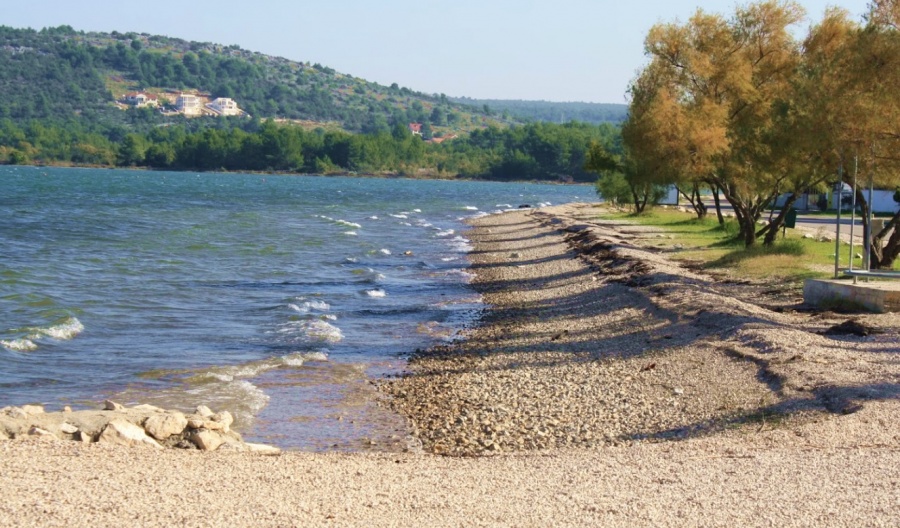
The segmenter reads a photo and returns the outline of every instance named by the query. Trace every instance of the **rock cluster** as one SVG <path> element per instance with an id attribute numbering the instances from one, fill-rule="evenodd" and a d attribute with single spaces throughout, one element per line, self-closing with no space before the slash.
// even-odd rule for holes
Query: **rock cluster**
<path id="1" fill-rule="evenodd" d="M 46 412 L 42 406 L 30 405 L 0 408 L 0 440 L 14 439 L 26 436 L 38 436 L 51 440 L 67 440 L 80 442 L 132 446 L 145 446 L 156 449 L 171 448 L 196 449 L 207 451 L 222 449 L 269 454 L 277 454 L 281 451 L 275 447 L 244 442 L 240 434 L 230 428 L 234 419 L 228 411 L 215 413 L 206 406 L 199 406 L 194 413 L 186 414 L 176 410 L 166 410 L 150 405 L 127 407 L 113 401 L 105 401 L 102 410 L 73 411 L 67 407 L 61 412 Z"/>

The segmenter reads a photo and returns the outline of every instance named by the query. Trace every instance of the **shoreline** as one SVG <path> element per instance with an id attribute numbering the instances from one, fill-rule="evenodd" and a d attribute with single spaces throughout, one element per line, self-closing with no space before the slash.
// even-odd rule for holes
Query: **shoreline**
<path id="1" fill-rule="evenodd" d="M 287 453 L 271 458 L 231 452 L 165 451 L 29 439 L 0 442 L 0 525 L 58 526 L 87 521 L 152 526 L 169 524 L 282 526 L 303 525 L 364 526 L 422 525 L 541 526 L 828 525 L 832 526 L 895 525 L 900 521 L 898 470 L 900 466 L 900 351 L 896 315 L 865 315 L 857 318 L 884 332 L 871 337 L 825 336 L 822 332 L 847 316 L 793 312 L 796 299 L 766 293 L 765 286 L 712 278 L 687 270 L 640 246 L 640 240 L 656 237 L 651 229 L 596 220 L 592 207 L 574 205 L 485 216 L 472 221 L 472 272 L 490 310 L 466 340 L 413 356 L 406 376 L 381 382 L 380 387 L 410 419 L 426 453 Z"/>

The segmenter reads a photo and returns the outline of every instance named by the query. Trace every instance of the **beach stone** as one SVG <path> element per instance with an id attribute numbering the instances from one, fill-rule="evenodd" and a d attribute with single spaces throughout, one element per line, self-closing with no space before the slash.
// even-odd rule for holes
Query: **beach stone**
<path id="1" fill-rule="evenodd" d="M 202 429 L 198 429 L 191 434 L 190 439 L 198 448 L 204 451 L 213 451 L 225 442 L 225 439 L 219 434 L 213 431 Z"/>
<path id="2" fill-rule="evenodd" d="M 146 434 L 144 429 L 126 420 L 117 418 L 110 421 L 99 437 L 97 442 L 128 446 L 143 445 L 154 447 L 162 450 L 162 446 Z"/>
<path id="3" fill-rule="evenodd" d="M 110 400 L 106 400 L 104 403 L 104 410 L 117 411 L 124 411 L 125 407 L 118 403 L 114 402 Z"/>
<path id="4" fill-rule="evenodd" d="M 144 412 L 165 412 L 165 410 L 161 408 L 152 405 L 146 404 L 142 404 L 131 408 L 132 410 Z"/>
<path id="5" fill-rule="evenodd" d="M 230 427 L 234 421 L 233 417 L 228 411 L 224 411 L 214 414 L 211 418 L 212 421 L 221 424 L 224 432 L 230 432 Z"/>
<path id="6" fill-rule="evenodd" d="M 74 425 L 67 422 L 65 422 L 61 424 L 60 429 L 63 433 L 68 434 L 73 434 L 77 432 L 78 428 Z"/>
<path id="7" fill-rule="evenodd" d="M 70 413 L 72 412 L 72 408 L 69 406 L 64 406 L 63 408 L 63 412 L 66 413 Z"/>
<path id="8" fill-rule="evenodd" d="M 29 416 L 25 411 L 18 407 L 6 407 L 1 411 L 5 414 L 11 418 L 16 419 L 25 419 Z"/>
<path id="9" fill-rule="evenodd" d="M 44 414 L 44 407 L 39 405 L 23 405 L 21 408 L 24 413 L 31 415 Z"/>
<path id="10" fill-rule="evenodd" d="M 30 436 L 55 436 L 53 433 L 45 429 L 41 428 L 37 426 L 33 426 L 27 431 Z"/>
<path id="11" fill-rule="evenodd" d="M 77 440 L 83 443 L 91 443 L 93 442 L 93 438 L 91 434 L 85 431 L 81 430 L 80 429 L 77 436 Z"/>
<path id="12" fill-rule="evenodd" d="M 209 417 L 213 415 L 214 414 L 212 410 L 208 407 L 204 405 L 201 405 L 196 408 L 196 414 L 197 414 L 203 417 Z"/>
<path id="13" fill-rule="evenodd" d="M 195 415 L 188 418 L 187 427 L 193 429 L 198 429 L 203 428 L 206 421 L 201 417 Z"/>
<path id="14" fill-rule="evenodd" d="M 273 456 L 280 455 L 282 451 L 276 447 L 263 444 L 249 443 L 245 443 L 243 444 L 247 451 L 258 454 L 268 456 Z"/>
<path id="15" fill-rule="evenodd" d="M 180 434 L 188 426 L 188 420 L 181 412 L 173 411 L 162 414 L 156 414 L 149 417 L 144 423 L 144 429 L 149 435 L 158 440 L 165 440 L 173 435 Z"/>

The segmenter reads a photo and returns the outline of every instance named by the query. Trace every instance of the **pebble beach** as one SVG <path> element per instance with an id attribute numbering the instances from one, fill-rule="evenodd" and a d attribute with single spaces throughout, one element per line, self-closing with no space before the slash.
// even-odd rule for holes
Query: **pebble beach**
<path id="1" fill-rule="evenodd" d="M 409 450 L 399 453 L 259 453 L 235 450 L 160 449 L 68 441 L 49 435 L 19 435 L 0 444 L 0 526 L 69 526 L 82 523 L 138 526 L 895 526 L 900 522 L 900 319 L 896 314 L 849 315 L 806 310 L 794 289 L 700 272 L 674 262 L 654 229 L 600 219 L 595 205 L 575 204 L 485 216 L 471 221 L 473 284 L 490 308 L 463 340 L 414 353 L 402 376 L 376 381 L 379 405 L 402 416 L 409 424 Z M 830 332 L 850 318 L 874 332 L 864 336 Z"/>

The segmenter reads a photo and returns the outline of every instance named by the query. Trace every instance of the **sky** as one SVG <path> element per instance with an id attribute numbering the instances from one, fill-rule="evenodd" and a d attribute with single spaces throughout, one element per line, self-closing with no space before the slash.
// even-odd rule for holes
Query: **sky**
<path id="1" fill-rule="evenodd" d="M 738 4 L 733 0 L 351 0 L 218 0 L 214 2 L 118 2 L 94 0 L 8 0 L 0 12 L 0 25 L 36 29 L 66 25 L 85 31 L 149 33 L 196 41 L 229 45 L 297 61 L 319 63 L 343 73 L 386 85 L 395 83 L 423 93 L 483 99 L 510 99 L 626 103 L 627 86 L 647 60 L 643 52 L 643 39 L 653 24 L 687 20 L 697 9 L 730 15 Z M 828 6 L 844 7 L 857 19 L 866 11 L 867 0 L 797 0 L 808 12 L 809 21 L 797 31 L 802 35 L 809 24 L 820 19 Z"/>

